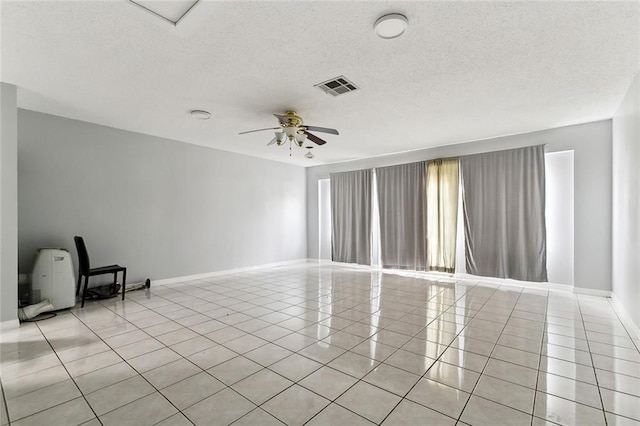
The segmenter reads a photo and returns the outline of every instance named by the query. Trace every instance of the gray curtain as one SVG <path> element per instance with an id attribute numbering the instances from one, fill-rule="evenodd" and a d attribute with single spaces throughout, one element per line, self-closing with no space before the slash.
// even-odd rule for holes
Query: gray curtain
<path id="1" fill-rule="evenodd" d="M 330 174 L 331 213 L 332 225 L 332 261 L 355 263 L 366 265 L 371 265 L 371 213 L 372 169 Z"/>
<path id="2" fill-rule="evenodd" d="M 546 249 L 545 198 L 545 178 L 544 145 L 461 157 L 460 162 L 462 180 L 467 272 L 476 275 L 540 282 L 547 281 Z"/>
<path id="3" fill-rule="evenodd" d="M 383 268 L 426 270 L 427 264 L 427 224 L 426 220 L 427 206 L 426 199 L 427 195 L 426 178 L 427 162 L 421 162 L 380 168 L 376 168 L 376 172 L 380 225 L 381 255 Z"/>

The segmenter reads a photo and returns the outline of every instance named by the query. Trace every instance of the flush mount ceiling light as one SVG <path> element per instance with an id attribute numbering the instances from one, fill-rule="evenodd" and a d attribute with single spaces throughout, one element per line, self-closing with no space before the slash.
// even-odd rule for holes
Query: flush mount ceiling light
<path id="1" fill-rule="evenodd" d="M 393 14 L 388 14 L 381 17 L 375 22 L 374 27 L 376 34 L 383 39 L 391 39 L 396 38 L 403 34 L 408 26 L 408 19 L 403 14 L 391 13 Z"/>
<path id="2" fill-rule="evenodd" d="M 211 113 L 207 111 L 201 110 L 191 110 L 190 113 L 192 117 L 197 119 L 206 120 L 210 119 L 211 115 Z"/>

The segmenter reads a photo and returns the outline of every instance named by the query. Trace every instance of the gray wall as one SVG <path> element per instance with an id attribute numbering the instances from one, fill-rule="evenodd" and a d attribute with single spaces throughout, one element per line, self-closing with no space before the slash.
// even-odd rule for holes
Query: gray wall
<path id="1" fill-rule="evenodd" d="M 64 247 L 71 251 L 76 270 L 77 258 L 72 236 L 81 234 L 85 239 L 93 267 L 116 263 L 127 266 L 129 281 L 139 281 L 145 278 L 162 279 L 296 259 L 306 258 L 306 213 L 305 172 L 303 168 L 160 138 L 24 110 L 18 110 L 18 161 L 19 267 L 21 273 L 31 272 L 34 252 L 38 247 Z"/>
<path id="2" fill-rule="evenodd" d="M 415 151 L 399 154 L 315 167 L 307 169 L 308 254 L 310 258 L 318 258 L 318 179 L 328 177 L 329 173 L 398 164 L 444 157 L 465 155 L 545 143 L 547 152 L 574 150 L 574 163 L 575 177 L 574 181 L 575 267 L 575 286 L 586 289 L 611 290 L 611 163 L 612 128 L 611 120 L 596 122 L 492 139 L 477 141 Z"/>
<path id="3" fill-rule="evenodd" d="M 0 322 L 17 320 L 17 223 L 18 219 L 17 204 L 18 193 L 17 184 L 17 93 L 16 86 L 0 83 L 0 236 Z"/>
<path id="4" fill-rule="evenodd" d="M 640 72 L 635 78 L 613 119 L 613 196 L 612 287 L 613 292 L 618 300 L 622 303 L 636 325 L 640 328 L 640 163 Z"/>

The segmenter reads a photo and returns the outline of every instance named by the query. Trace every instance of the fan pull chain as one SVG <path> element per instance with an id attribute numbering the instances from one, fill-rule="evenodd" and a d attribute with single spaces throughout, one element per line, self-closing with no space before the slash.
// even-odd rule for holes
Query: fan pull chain
<path id="1" fill-rule="evenodd" d="M 290 153 L 290 158 L 292 155 L 292 144 L 290 139 L 289 143 L 290 141 L 290 145 L 289 149 Z"/>

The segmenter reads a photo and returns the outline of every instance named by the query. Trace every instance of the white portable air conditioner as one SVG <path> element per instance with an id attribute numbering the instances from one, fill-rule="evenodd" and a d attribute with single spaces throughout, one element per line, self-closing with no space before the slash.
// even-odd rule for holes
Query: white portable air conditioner
<path id="1" fill-rule="evenodd" d="M 32 274 L 32 303 L 37 303 L 44 299 L 48 299 L 56 310 L 67 308 L 75 305 L 75 283 L 72 263 L 70 254 L 66 249 L 52 248 L 41 248 L 36 251 L 36 256 Z"/>

